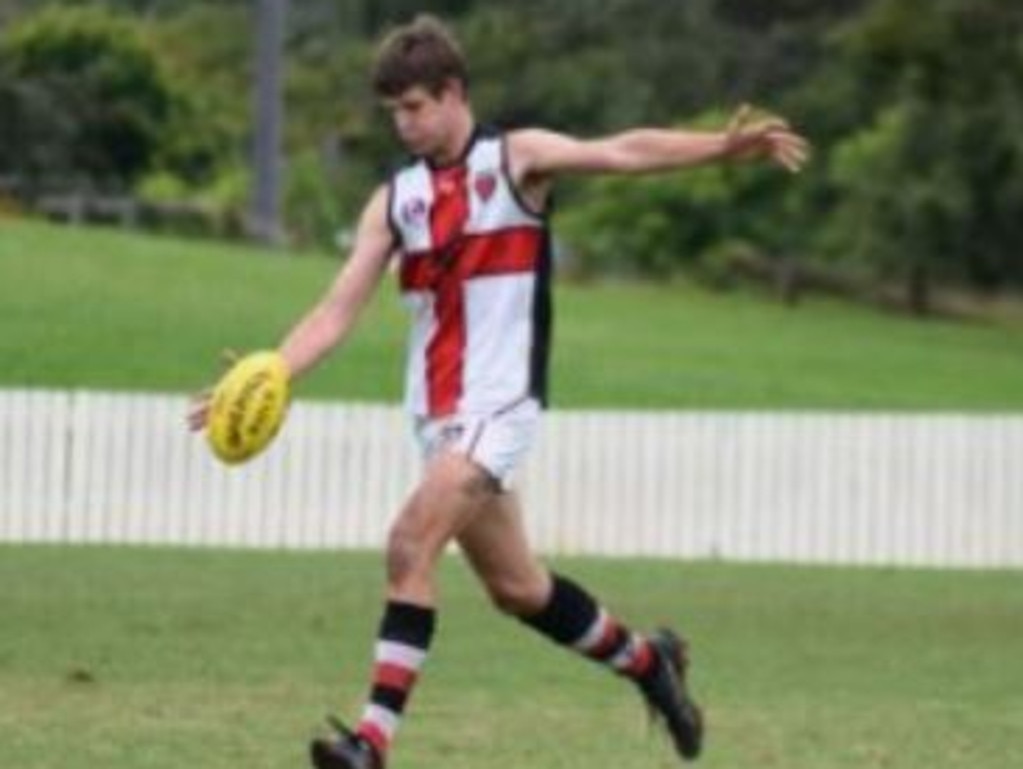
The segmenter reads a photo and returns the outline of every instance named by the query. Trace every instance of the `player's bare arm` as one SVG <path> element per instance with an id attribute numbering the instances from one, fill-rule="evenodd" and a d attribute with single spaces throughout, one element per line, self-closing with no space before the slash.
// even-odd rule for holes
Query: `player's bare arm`
<path id="1" fill-rule="evenodd" d="M 379 284 L 394 244 L 387 218 L 387 188 L 382 186 L 373 194 L 360 217 L 351 254 L 326 294 L 292 329 L 279 348 L 293 380 L 314 366 L 348 336 L 365 304 Z M 192 431 L 200 431 L 206 427 L 211 390 L 204 390 L 193 397 L 187 419 Z M 234 363 L 237 353 L 229 353 L 225 363 Z"/>
<path id="2" fill-rule="evenodd" d="M 387 217 L 387 188 L 381 185 L 372 196 L 361 216 L 357 228 L 352 252 L 324 297 L 294 326 L 279 348 L 293 378 L 300 376 L 312 368 L 332 350 L 347 338 L 368 300 L 379 284 L 394 245 Z"/>
<path id="3" fill-rule="evenodd" d="M 543 184 L 552 177 L 568 173 L 609 173 L 634 174 L 674 170 L 716 161 L 760 159 L 775 163 L 792 172 L 799 171 L 808 158 L 809 144 L 784 119 L 743 106 L 737 111 L 726 129 L 719 131 L 697 131 L 655 128 L 637 128 L 602 138 L 586 140 L 543 129 L 525 129 L 509 134 L 509 155 L 513 177 L 525 190 Z"/>

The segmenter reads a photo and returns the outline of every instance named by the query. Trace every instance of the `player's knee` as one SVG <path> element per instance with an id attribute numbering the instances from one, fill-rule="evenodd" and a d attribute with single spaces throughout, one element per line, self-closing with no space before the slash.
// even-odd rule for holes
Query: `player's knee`
<path id="1" fill-rule="evenodd" d="M 512 580 L 497 580 L 487 585 L 488 594 L 493 605 L 500 611 L 506 614 L 517 617 L 528 616 L 535 614 L 543 609 L 547 600 L 547 596 L 541 585 L 534 585 Z"/>

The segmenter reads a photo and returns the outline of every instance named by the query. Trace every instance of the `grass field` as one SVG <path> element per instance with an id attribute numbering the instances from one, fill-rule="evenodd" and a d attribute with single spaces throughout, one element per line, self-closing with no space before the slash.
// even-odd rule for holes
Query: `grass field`
<path id="1" fill-rule="evenodd" d="M 305 766 L 304 743 L 328 709 L 351 717 L 361 703 L 380 586 L 379 558 L 369 554 L 293 554 L 86 548 L 2 547 L 0 553 L 0 766 L 22 769 L 279 769 Z M 696 649 L 695 682 L 708 708 L 711 727 L 707 755 L 698 765 L 710 769 L 1008 769 L 1023 757 L 1023 657 L 1018 650 L 1023 631 L 1023 574 L 850 570 L 562 559 L 557 566 L 585 582 L 626 618 L 642 626 L 668 620 L 684 623 Z M 665 743 L 649 733 L 634 693 L 603 671 L 541 641 L 490 611 L 459 560 L 444 564 L 444 602 L 439 637 L 394 757 L 395 769 L 591 769 L 595 767 L 676 767 Z"/>
<path id="2" fill-rule="evenodd" d="M 382 579 L 379 554 L 298 554 L 111 548 L 0 546 L 0 769 L 280 769 L 305 766 L 305 743 L 327 710 L 353 717 L 361 704 Z M 1023 758 L 1023 573 L 968 573 L 833 569 L 566 559 L 556 565 L 588 584 L 625 618 L 645 628 L 666 621 L 682 623 L 696 648 L 695 681 L 710 713 L 706 769 L 1007 769 Z M 690 286 L 559 286 L 554 402 L 569 407 L 1023 409 L 1023 324 L 1010 319 L 988 324 L 921 322 L 818 300 L 792 311 L 749 296 L 705 294 Z M 189 391 L 210 378 L 220 348 L 269 346 L 325 287 L 337 263 L 315 258 L 284 258 L 246 248 L 103 231 L 0 222 L 0 386 L 81 387 Z M 395 754 L 394 769 L 624 769 L 679 766 L 663 741 L 650 734 L 635 695 L 603 671 L 547 645 L 490 610 L 458 558 L 446 561 L 440 635 Z M 390 287 L 371 309 L 355 341 L 301 386 L 306 396 L 393 400 L 399 395 L 405 319 Z"/>
<path id="3" fill-rule="evenodd" d="M 553 402 L 565 407 L 932 409 L 959 410 L 1018 410 L 1023 407 L 1023 321 L 1009 318 L 983 325 L 912 320 L 827 301 L 811 301 L 794 311 L 748 295 L 713 295 L 685 286 L 613 285 L 596 287 L 559 286 L 553 377 Z M 322 258 L 290 258 L 240 247 L 92 229 L 77 230 L 36 223 L 2 222 L 0 228 L 0 387 L 18 385 L 192 391 L 214 376 L 218 352 L 225 347 L 248 349 L 274 345 L 296 317 L 324 291 L 338 263 Z M 349 347 L 301 385 L 299 397 L 339 397 L 379 401 L 399 398 L 405 318 L 390 284 L 378 298 Z"/>

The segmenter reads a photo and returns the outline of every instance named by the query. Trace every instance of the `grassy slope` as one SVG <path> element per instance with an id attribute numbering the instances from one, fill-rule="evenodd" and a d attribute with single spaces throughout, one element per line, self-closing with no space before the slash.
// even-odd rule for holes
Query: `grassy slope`
<path id="1" fill-rule="evenodd" d="M 362 701 L 382 568 L 376 555 L 179 552 L 159 550 L 0 547 L 0 765 L 28 769 L 63 769 L 72 755 L 76 766 L 108 769 L 275 768 L 304 766 L 304 741 L 328 708 L 353 717 Z M 1023 754 L 1023 656 L 1019 655 L 1021 575 L 728 566 L 647 561 L 562 560 L 558 567 L 584 581 L 630 621 L 645 627 L 664 620 L 684 621 L 696 647 L 695 681 L 709 709 L 711 735 L 704 769 L 751 767 L 762 769 L 1005 769 Z M 549 646 L 490 611 L 458 559 L 445 563 L 441 632 L 395 756 L 395 767 L 468 769 L 678 766 L 662 741 L 650 738 L 635 696 L 606 673 Z"/>
<path id="2" fill-rule="evenodd" d="M 555 403 L 570 407 L 865 408 L 1020 409 L 1023 405 L 1023 328 L 1015 321 L 984 325 L 912 320 L 815 300 L 794 311 L 750 297 L 712 295 L 684 287 L 625 286 L 559 287 L 553 376 Z M 337 264 L 324 259 L 283 257 L 239 247 L 97 230 L 74 230 L 39 224 L 0 222 L 0 356 L 0 386 L 22 385 L 190 391 L 212 376 L 218 351 L 226 346 L 246 349 L 271 345 L 327 286 Z M 349 348 L 304 382 L 300 395 L 392 401 L 400 391 L 405 318 L 390 284 L 374 304 Z"/>

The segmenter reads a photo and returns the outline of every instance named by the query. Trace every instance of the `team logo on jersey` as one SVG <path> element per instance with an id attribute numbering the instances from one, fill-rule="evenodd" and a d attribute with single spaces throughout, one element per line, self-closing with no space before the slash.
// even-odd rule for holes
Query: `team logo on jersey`
<path id="1" fill-rule="evenodd" d="M 492 171 L 485 171 L 476 175 L 474 179 L 474 188 L 477 195 L 483 203 L 487 203 L 493 195 L 496 189 L 497 183 L 497 179 L 496 174 Z"/>
<path id="2" fill-rule="evenodd" d="M 427 209 L 426 202 L 421 198 L 412 198 L 403 204 L 400 214 L 403 222 L 408 225 L 414 225 L 420 222 L 426 217 Z"/>

